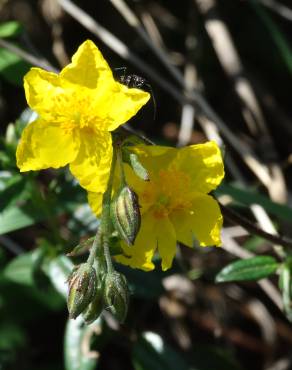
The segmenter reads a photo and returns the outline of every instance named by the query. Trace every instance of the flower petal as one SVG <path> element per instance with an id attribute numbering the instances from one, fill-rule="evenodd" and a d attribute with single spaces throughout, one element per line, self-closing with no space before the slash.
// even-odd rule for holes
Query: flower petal
<path id="1" fill-rule="evenodd" d="M 173 226 L 168 217 L 165 217 L 160 219 L 156 219 L 154 233 L 156 234 L 157 240 L 158 250 L 160 255 L 162 259 L 161 265 L 164 272 L 172 266 L 172 262 L 176 252 L 176 235 L 175 230 Z"/>
<path id="2" fill-rule="evenodd" d="M 116 83 L 111 98 L 107 100 L 107 104 L 103 108 L 108 110 L 108 115 L 109 123 L 108 130 L 112 131 L 129 120 L 131 118 L 147 103 L 150 98 L 150 94 L 142 90 L 134 88 L 130 88 L 117 82 Z"/>
<path id="3" fill-rule="evenodd" d="M 72 58 L 72 62 L 61 71 L 60 76 L 64 79 L 69 81 L 74 84 L 77 84 L 90 89 L 96 89 L 99 84 L 100 86 L 101 80 L 109 79 L 114 83 L 112 72 L 108 64 L 103 57 L 100 51 L 92 41 L 88 40 L 81 44 L 76 52 Z"/>
<path id="4" fill-rule="evenodd" d="M 102 210 L 102 203 L 103 195 L 102 193 L 92 192 L 88 192 L 88 202 L 94 214 L 98 217 L 100 217 Z"/>
<path id="5" fill-rule="evenodd" d="M 70 164 L 70 169 L 72 173 L 79 181 L 81 186 L 85 188 L 86 190 L 94 192 L 103 193 L 107 187 L 112 157 L 112 144 L 111 135 L 106 131 L 95 131 L 85 128 L 80 131 L 80 140 L 81 142 L 79 151 L 75 161 Z"/>
<path id="6" fill-rule="evenodd" d="M 178 240 L 189 246 L 192 246 L 190 231 L 195 236 L 201 246 L 221 245 L 220 232 L 223 222 L 223 218 L 218 203 L 210 195 L 200 194 L 193 199 L 192 211 L 175 211 L 171 216 L 171 220 L 174 226 Z"/>
<path id="7" fill-rule="evenodd" d="M 224 176 L 224 166 L 220 150 L 218 146 L 215 142 L 211 141 L 204 144 L 193 145 L 182 148 L 178 152 L 177 157 L 173 163 L 173 166 L 177 169 L 188 174 L 191 178 L 192 186 L 197 192 L 208 193 L 216 188 L 221 182 Z"/>
<path id="8" fill-rule="evenodd" d="M 21 172 L 32 170 L 36 170 L 45 169 L 50 167 L 57 168 L 64 166 L 74 160 L 77 155 L 80 143 L 79 136 L 71 131 L 63 130 L 58 124 L 48 123 L 40 119 L 39 119 L 27 125 L 22 134 L 21 140 L 17 148 L 16 156 L 17 160 L 17 165 L 20 169 Z"/>
<path id="9" fill-rule="evenodd" d="M 125 265 L 127 265 L 133 268 L 138 268 L 147 271 L 153 270 L 155 266 L 152 262 L 153 256 L 157 247 L 157 240 L 155 235 L 153 231 L 154 229 L 154 220 L 151 214 L 148 213 L 143 216 L 141 227 L 136 239 L 134 246 L 129 246 L 122 242 L 122 247 L 124 251 L 124 255 L 120 255 L 115 257 L 116 261 Z"/>
<path id="10" fill-rule="evenodd" d="M 29 72 L 25 75 L 24 80 L 24 86 L 26 98 L 28 105 L 40 115 L 44 118 L 48 118 L 48 122 L 51 116 L 51 112 L 54 111 L 56 104 L 58 96 L 64 92 L 61 86 L 59 77 L 57 74 L 43 70 L 39 68 L 31 68 Z"/>
<path id="11" fill-rule="evenodd" d="M 61 78 L 70 82 L 87 88 L 96 90 L 92 98 L 95 108 L 91 114 L 101 118 L 108 123 L 104 124 L 107 130 L 112 131 L 135 115 L 140 108 L 149 100 L 150 94 L 142 90 L 130 88 L 115 81 L 111 70 L 108 64 L 103 57 L 100 51 L 92 41 L 87 40 L 77 50 L 72 59 L 72 63 L 65 67 L 60 74 Z"/>
<path id="12" fill-rule="evenodd" d="M 155 177 L 159 173 L 161 169 L 166 169 L 172 162 L 176 158 L 178 151 L 176 148 L 164 146 L 138 145 L 131 148 L 131 151 L 138 155 L 139 159 L 145 168 L 146 168 L 150 175 L 150 179 L 155 179 Z"/>

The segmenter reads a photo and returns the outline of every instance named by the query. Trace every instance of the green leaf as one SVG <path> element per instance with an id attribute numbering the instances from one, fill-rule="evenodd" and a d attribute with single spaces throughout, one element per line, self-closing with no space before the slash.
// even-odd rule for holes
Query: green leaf
<path id="1" fill-rule="evenodd" d="M 288 69 L 291 74 L 292 72 L 292 50 L 290 46 L 287 38 L 277 25 L 273 20 L 273 19 L 265 9 L 256 1 L 252 0 L 250 3 L 261 20 L 264 24 L 271 36 L 275 44 L 278 49 L 279 55 L 282 59 Z"/>
<path id="2" fill-rule="evenodd" d="M 131 153 L 125 146 L 123 149 L 123 161 L 129 164 L 135 173 L 138 177 L 145 181 L 149 181 L 149 176 L 148 172 L 141 163 L 137 154 L 135 153 Z"/>
<path id="3" fill-rule="evenodd" d="M 45 273 L 47 274 L 56 290 L 66 299 L 67 295 L 68 288 L 67 283 L 68 278 L 73 268 L 73 264 L 70 259 L 65 256 L 61 255 L 48 261 L 44 268 Z"/>
<path id="4" fill-rule="evenodd" d="M 35 252 L 29 252 L 20 255 L 14 258 L 5 268 L 3 272 L 5 278 L 11 281 L 21 284 L 31 286 L 34 284 L 33 275 L 33 266 L 35 259 Z"/>
<path id="5" fill-rule="evenodd" d="M 263 245 L 263 239 L 260 237 L 256 235 L 249 237 L 243 244 L 243 248 L 250 251 L 256 253 L 258 250 L 259 252 L 259 247 Z"/>
<path id="6" fill-rule="evenodd" d="M 247 190 L 244 190 L 232 185 L 224 183 L 214 192 L 218 196 L 225 194 L 231 196 L 235 201 L 244 205 L 248 206 L 252 204 L 258 204 L 262 206 L 267 212 L 272 214 L 276 216 L 281 219 L 291 221 L 292 217 L 292 208 L 285 205 L 279 204 L 269 200 L 268 198 L 255 192 Z"/>
<path id="7" fill-rule="evenodd" d="M 67 255 L 73 257 L 79 256 L 89 251 L 89 250 L 92 245 L 95 238 L 96 237 L 91 237 L 87 239 L 82 241 L 70 251 Z"/>
<path id="8" fill-rule="evenodd" d="M 276 271 L 279 266 L 278 262 L 274 258 L 270 256 L 259 256 L 255 257 L 242 260 L 238 260 L 230 264 L 222 269 L 216 277 L 216 282 L 239 281 L 254 280 L 258 280 L 266 277 L 276 272 Z"/>
<path id="9" fill-rule="evenodd" d="M 5 22 L 0 25 L 0 37 L 2 38 L 6 38 L 15 36 L 19 35 L 22 31 L 23 29 L 20 23 L 16 21 L 8 21 L 10 22 Z"/>
<path id="10" fill-rule="evenodd" d="M 183 356 L 176 352 L 168 345 L 164 341 L 162 337 L 155 333 L 151 332 L 144 332 L 135 345 L 133 351 L 132 358 L 135 370 L 147 370 L 151 369 L 160 370 L 191 370 L 191 368 L 185 360 Z"/>
<path id="11" fill-rule="evenodd" d="M 285 313 L 289 321 L 292 321 L 292 307 L 291 302 L 292 296 L 292 292 L 291 281 L 292 283 L 291 276 L 291 261 L 290 263 L 288 262 L 283 265 L 281 270 L 280 272 L 279 285 L 281 292 L 282 290 L 283 304 Z"/>
<path id="12" fill-rule="evenodd" d="M 29 226 L 33 225 L 36 221 L 35 217 L 32 215 L 28 214 L 23 210 L 21 208 L 11 207 L 13 208 L 8 208 L 4 210 L 4 211 L 0 213 L 0 235 L 19 229 Z"/>
<path id="13" fill-rule="evenodd" d="M 39 311 L 40 307 L 51 310 L 58 310 L 64 306 L 64 302 L 52 287 L 47 278 L 39 269 L 39 262 L 42 252 L 41 248 L 36 250 L 19 255 L 12 260 L 3 270 L 0 275 L 0 288 L 1 294 L 5 295 L 8 294 L 9 299 L 22 301 L 22 295 L 25 295 L 24 302 L 22 302 L 22 318 L 26 317 L 24 313 L 29 311 L 29 315 L 33 315 L 32 309 L 27 307 L 31 304 L 29 301 L 33 302 L 33 310 Z M 14 307 L 17 312 L 19 304 Z M 37 270 L 40 273 L 36 274 Z M 1 304 L 1 309 L 3 308 Z"/>
<path id="14" fill-rule="evenodd" d="M 66 327 L 65 334 L 64 346 L 65 366 L 65 370 L 92 370 L 96 368 L 97 362 L 97 358 L 93 358 L 89 356 L 83 351 L 84 341 L 88 339 L 88 334 L 90 331 L 92 325 L 96 325 L 96 322 L 88 326 L 84 326 L 83 318 L 79 317 L 75 320 L 68 320 Z"/>
<path id="15" fill-rule="evenodd" d="M 0 74 L 7 80 L 11 83 L 19 86 L 23 86 L 23 77 L 28 71 L 30 67 L 28 63 L 24 61 L 18 56 L 3 48 L 0 51 Z"/>

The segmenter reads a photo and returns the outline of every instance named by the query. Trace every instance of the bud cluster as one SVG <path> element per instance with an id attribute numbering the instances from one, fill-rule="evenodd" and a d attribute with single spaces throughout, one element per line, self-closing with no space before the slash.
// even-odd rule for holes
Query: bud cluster
<path id="1" fill-rule="evenodd" d="M 89 324 L 96 320 L 100 315 L 103 309 L 108 309 L 119 322 L 123 322 L 125 320 L 128 308 L 129 294 L 128 285 L 125 276 L 115 271 L 109 273 L 104 271 L 102 274 L 97 274 L 93 266 L 91 266 L 87 263 L 83 263 L 75 268 L 69 278 L 69 291 L 67 303 L 70 318 L 75 319 L 82 313 L 85 323 Z"/>
<path id="2" fill-rule="evenodd" d="M 90 324 L 96 320 L 104 309 L 110 311 L 115 318 L 120 322 L 124 322 L 127 314 L 129 301 L 129 291 L 127 281 L 125 276 L 115 271 L 112 265 L 111 256 L 109 245 L 114 245 L 119 248 L 119 242 L 121 238 L 128 245 L 133 245 L 140 228 L 141 218 L 139 203 L 137 194 L 127 185 L 123 165 L 123 161 L 129 164 L 138 177 L 145 181 L 149 181 L 149 175 L 147 171 L 140 162 L 136 154 L 125 148 L 119 148 L 112 162 L 110 178 L 107 189 L 103 196 L 103 205 L 100 234 L 98 239 L 94 238 L 89 257 L 87 262 L 80 265 L 74 269 L 69 279 L 68 309 L 70 317 L 74 319 L 81 314 L 86 324 Z M 116 159 L 120 162 L 121 175 L 119 189 L 111 200 L 113 179 Z M 71 253 L 71 255 L 77 255 L 87 249 L 93 238 L 91 238 L 77 246 Z"/>

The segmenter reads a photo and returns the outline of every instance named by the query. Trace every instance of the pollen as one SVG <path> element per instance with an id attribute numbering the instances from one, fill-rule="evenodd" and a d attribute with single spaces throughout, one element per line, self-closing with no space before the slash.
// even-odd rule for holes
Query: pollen
<path id="1" fill-rule="evenodd" d="M 141 197 L 142 204 L 146 204 L 152 208 L 153 210 L 154 217 L 158 219 L 166 217 L 177 210 L 187 210 L 191 208 L 190 193 L 190 178 L 186 173 L 173 169 L 167 170 L 160 170 L 158 174 L 154 180 L 147 183 Z"/>

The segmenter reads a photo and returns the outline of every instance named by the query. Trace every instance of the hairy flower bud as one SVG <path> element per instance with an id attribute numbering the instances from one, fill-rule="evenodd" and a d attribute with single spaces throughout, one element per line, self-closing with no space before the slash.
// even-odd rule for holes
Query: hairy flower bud
<path id="1" fill-rule="evenodd" d="M 101 276 L 97 278 L 96 291 L 92 301 L 85 310 L 82 315 L 85 322 L 88 325 L 95 321 L 100 315 L 104 307 L 104 301 L 103 297 L 104 291 L 104 280 Z"/>
<path id="2" fill-rule="evenodd" d="M 69 279 L 69 293 L 67 303 L 69 313 L 70 317 L 74 319 L 81 314 L 90 303 L 92 301 L 96 291 L 96 274 L 94 268 L 86 263 L 81 264 L 81 265 L 74 269 Z"/>
<path id="3" fill-rule="evenodd" d="M 129 291 L 127 281 L 124 275 L 123 275 L 115 271 L 106 275 L 105 280 L 104 299 L 106 307 L 118 321 L 122 323 L 125 319 L 127 314 L 129 301 Z"/>
<path id="4" fill-rule="evenodd" d="M 120 237 L 129 245 L 133 245 L 139 230 L 141 222 L 141 218 L 139 206 L 138 201 L 138 197 L 134 191 L 127 186 L 124 186 L 118 193 L 113 200 L 111 206 L 111 215 L 113 224 Z"/>

